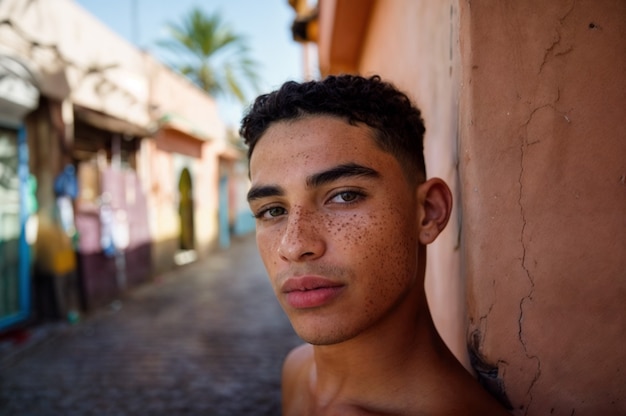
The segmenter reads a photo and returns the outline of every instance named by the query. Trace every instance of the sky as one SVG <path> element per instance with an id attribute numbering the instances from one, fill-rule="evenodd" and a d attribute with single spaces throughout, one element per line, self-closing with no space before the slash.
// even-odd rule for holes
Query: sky
<path id="1" fill-rule="evenodd" d="M 287 0 L 74 0 L 82 7 L 115 32 L 133 44 L 160 59 L 164 56 L 162 49 L 157 46 L 158 41 L 168 38 L 167 24 L 179 22 L 184 15 L 197 6 L 209 13 L 219 10 L 224 21 L 231 26 L 233 31 L 247 37 L 253 58 L 260 64 L 258 70 L 261 80 L 260 85 L 261 93 L 270 91 L 280 86 L 283 82 L 291 79 L 301 81 L 304 76 L 302 47 L 292 39 L 290 27 L 295 15 Z M 227 100 L 216 98 L 221 118 L 229 125 L 237 127 L 244 109 L 233 100 Z"/>

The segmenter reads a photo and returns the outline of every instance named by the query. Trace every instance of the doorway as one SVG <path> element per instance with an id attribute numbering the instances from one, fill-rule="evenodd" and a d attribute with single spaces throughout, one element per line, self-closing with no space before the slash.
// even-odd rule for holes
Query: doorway
<path id="1" fill-rule="evenodd" d="M 188 168 L 185 167 L 182 171 L 180 176 L 178 188 L 180 197 L 179 204 L 180 233 L 179 244 L 179 248 L 184 251 L 195 250 L 194 214 L 193 187 L 191 175 Z"/>
<path id="2" fill-rule="evenodd" d="M 0 128 L 0 198 L 1 202 L 0 207 L 0 330 L 24 320 L 28 318 L 30 305 L 30 249 L 26 240 L 25 232 L 26 224 L 29 214 L 26 200 L 28 196 L 28 151 L 26 141 L 26 134 L 23 128 L 19 130 Z"/>

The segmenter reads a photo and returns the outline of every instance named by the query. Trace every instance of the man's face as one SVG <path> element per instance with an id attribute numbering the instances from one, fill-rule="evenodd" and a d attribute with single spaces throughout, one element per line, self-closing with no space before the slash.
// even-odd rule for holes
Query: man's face
<path id="1" fill-rule="evenodd" d="M 257 244 L 277 298 L 300 337 L 311 344 L 330 344 L 347 340 L 388 319 L 422 281 L 418 273 L 418 204 L 415 187 L 409 185 L 397 160 L 374 143 L 372 129 L 362 124 L 354 126 L 338 118 L 327 116 L 312 116 L 295 121 L 284 121 L 271 125 L 256 146 L 249 162 L 252 186 L 249 196 L 250 207 L 257 218 Z"/>

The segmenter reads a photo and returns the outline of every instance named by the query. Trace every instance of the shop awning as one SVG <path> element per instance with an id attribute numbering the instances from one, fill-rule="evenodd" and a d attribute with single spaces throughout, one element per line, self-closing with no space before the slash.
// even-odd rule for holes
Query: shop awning
<path id="1" fill-rule="evenodd" d="M 153 133 L 148 129 L 97 111 L 92 110 L 79 106 L 75 106 L 75 116 L 81 121 L 106 131 L 138 137 L 145 137 L 152 136 Z"/>

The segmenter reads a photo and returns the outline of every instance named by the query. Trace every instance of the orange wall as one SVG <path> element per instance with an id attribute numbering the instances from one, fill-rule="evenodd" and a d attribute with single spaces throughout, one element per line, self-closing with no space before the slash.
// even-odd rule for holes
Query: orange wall
<path id="1" fill-rule="evenodd" d="M 497 366 L 505 391 L 519 414 L 625 414 L 626 406 L 626 317 L 624 303 L 626 296 L 626 128 L 623 123 L 626 112 L 626 4 L 623 0 L 532 1 L 518 2 L 461 2 L 461 44 L 463 71 L 461 102 L 461 161 L 464 257 L 469 285 L 470 331 L 476 333 L 476 346 L 489 365 Z"/>

